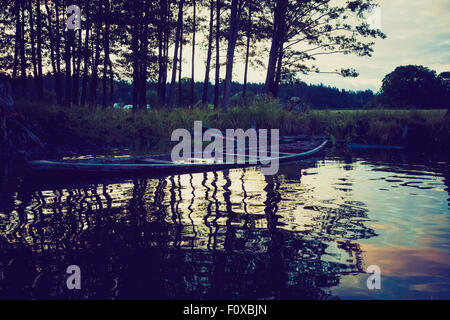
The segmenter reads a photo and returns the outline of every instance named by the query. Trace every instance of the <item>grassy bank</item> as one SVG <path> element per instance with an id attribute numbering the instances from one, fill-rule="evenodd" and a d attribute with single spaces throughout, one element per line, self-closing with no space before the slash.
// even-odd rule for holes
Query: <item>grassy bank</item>
<path id="1" fill-rule="evenodd" d="M 138 150 L 149 150 L 160 144 L 167 145 L 172 131 L 178 128 L 192 129 L 194 120 L 202 120 L 204 125 L 221 129 L 232 128 L 249 128 L 254 120 L 258 128 L 279 128 L 281 135 L 301 134 L 324 135 L 330 136 L 333 141 L 340 140 L 350 142 L 373 144 L 388 144 L 393 145 L 406 143 L 427 146 L 448 146 L 450 141 L 450 128 L 449 119 L 444 117 L 446 110 L 314 110 L 307 112 L 287 111 L 280 107 L 277 101 L 258 101 L 248 107 L 233 107 L 226 113 L 221 110 L 211 110 L 207 108 L 181 109 L 162 109 L 146 110 L 133 114 L 130 110 L 106 109 L 89 110 L 85 108 L 74 107 L 69 109 L 64 107 L 31 103 L 17 102 L 17 109 L 25 118 L 31 129 L 44 141 L 51 145 L 75 149 L 82 147 L 89 149 L 128 148 Z M 401 140 L 405 126 L 408 125 L 407 141 Z"/>

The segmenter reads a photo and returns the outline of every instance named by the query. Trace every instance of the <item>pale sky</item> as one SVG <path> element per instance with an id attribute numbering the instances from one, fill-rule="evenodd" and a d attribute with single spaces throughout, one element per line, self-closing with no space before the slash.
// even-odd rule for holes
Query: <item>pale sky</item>
<path id="1" fill-rule="evenodd" d="M 352 67 L 360 73 L 358 78 L 344 78 L 338 75 L 331 74 L 318 74 L 300 75 L 299 78 L 308 83 L 323 84 L 345 89 L 358 90 L 372 89 L 376 92 L 380 88 L 383 77 L 400 65 L 414 64 L 426 66 L 438 72 L 450 71 L 450 0 L 378 0 L 381 10 L 381 30 L 387 35 L 387 39 L 377 39 L 372 57 L 359 57 L 352 55 L 326 55 L 318 57 L 316 63 L 322 71 L 332 71 L 338 69 Z M 203 81 L 205 68 L 204 63 L 206 52 L 197 48 L 196 81 Z M 186 45 L 183 49 L 183 61 L 185 58 L 184 76 L 190 77 L 190 67 L 191 47 Z M 264 82 L 265 78 L 264 70 L 249 69 L 249 82 Z M 243 82 L 243 64 L 235 63 L 233 81 Z M 221 76 L 222 78 L 226 69 L 222 66 Z M 223 57 L 225 52 L 221 52 Z M 211 78 L 214 79 L 213 72 Z"/>

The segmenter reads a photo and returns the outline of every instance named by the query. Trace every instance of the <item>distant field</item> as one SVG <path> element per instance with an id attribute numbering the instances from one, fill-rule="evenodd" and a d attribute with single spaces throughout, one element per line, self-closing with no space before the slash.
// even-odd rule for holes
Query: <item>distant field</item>
<path id="1" fill-rule="evenodd" d="M 412 113 L 416 112 L 435 113 L 439 113 L 444 114 L 448 110 L 443 108 L 444 109 L 345 109 L 329 110 L 332 112 L 369 112 L 378 113 L 376 112 L 393 113 Z M 315 110 L 318 111 L 326 111 L 324 110 Z"/>
<path id="2" fill-rule="evenodd" d="M 396 109 L 371 109 L 367 110 L 363 109 L 341 109 L 337 110 L 313 110 L 312 112 L 320 114 L 323 113 L 329 113 L 333 114 L 340 113 L 347 115 L 362 114 L 370 114 L 375 116 L 384 115 L 389 115 L 397 117 L 402 117 L 414 115 L 420 115 L 430 117 L 437 117 L 435 118 L 443 117 L 447 111 L 447 109 L 418 109 L 414 110 Z"/>

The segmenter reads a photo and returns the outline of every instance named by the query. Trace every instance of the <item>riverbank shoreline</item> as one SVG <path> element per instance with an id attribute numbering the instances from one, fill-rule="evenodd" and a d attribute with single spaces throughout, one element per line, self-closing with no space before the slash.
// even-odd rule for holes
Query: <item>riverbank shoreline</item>
<path id="1" fill-rule="evenodd" d="M 446 110 L 312 110 L 307 112 L 287 111 L 276 100 L 256 101 L 249 106 L 229 108 L 228 112 L 199 107 L 191 109 L 155 109 L 136 112 L 112 108 L 91 110 L 79 107 L 66 108 L 59 106 L 18 101 L 17 108 L 28 127 L 45 145 L 44 149 L 18 143 L 5 152 L 6 155 L 20 151 L 35 156 L 68 156 L 75 154 L 113 154 L 118 152 L 143 153 L 168 152 L 173 144 L 169 139 L 172 131 L 179 128 L 192 129 L 194 121 L 202 121 L 205 126 L 224 130 L 228 128 L 238 128 L 247 129 L 256 123 L 256 128 L 279 129 L 281 135 L 289 135 L 306 134 L 312 136 L 327 136 L 334 146 L 346 146 L 350 143 L 373 145 L 402 146 L 409 148 L 429 149 L 444 148 L 450 144 L 450 117 L 445 116 Z"/>

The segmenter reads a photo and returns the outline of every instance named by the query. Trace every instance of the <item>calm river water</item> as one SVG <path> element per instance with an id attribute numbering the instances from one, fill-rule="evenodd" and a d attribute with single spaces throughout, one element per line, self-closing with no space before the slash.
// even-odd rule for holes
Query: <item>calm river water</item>
<path id="1" fill-rule="evenodd" d="M 434 160 L 425 160 L 396 151 L 356 153 L 282 165 L 278 175 L 269 178 L 262 175 L 259 168 L 253 168 L 175 176 L 158 179 L 111 179 L 88 181 L 67 181 L 63 184 L 49 181 L 13 178 L 3 183 L 0 201 L 0 298 L 125 299 L 285 299 L 450 299 L 450 164 L 438 157 Z M 68 290 L 66 284 L 68 265 L 78 265 L 81 270 L 82 290 Z M 381 270 L 381 290 L 368 290 L 366 283 L 369 275 L 366 271 L 369 265 L 377 265 Z"/>

